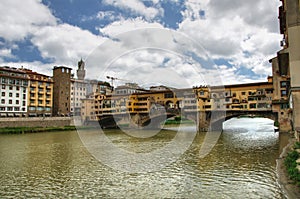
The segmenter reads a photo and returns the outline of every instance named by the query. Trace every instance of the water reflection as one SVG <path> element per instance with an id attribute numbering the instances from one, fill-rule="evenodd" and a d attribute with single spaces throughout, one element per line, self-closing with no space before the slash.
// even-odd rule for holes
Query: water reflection
<path id="1" fill-rule="evenodd" d="M 228 140 L 224 143 L 229 143 L 234 147 L 240 149 L 249 149 L 264 148 L 269 147 L 275 145 L 278 141 L 279 133 L 274 131 L 274 121 L 266 118 L 234 118 L 223 123 L 223 127 L 224 131 L 223 132 L 223 138 Z"/>
<path id="2" fill-rule="evenodd" d="M 125 173 L 114 170 L 102 164 L 93 158 L 83 146 L 76 132 L 64 132 L 18 135 L 0 135 L 0 198 L 9 197 L 14 198 L 19 197 L 76 198 L 81 197 L 114 198 L 280 198 L 284 197 L 276 181 L 275 168 L 275 161 L 279 153 L 279 134 L 274 132 L 271 126 L 271 122 L 263 119 L 248 119 L 242 118 L 228 121 L 225 125 L 225 129 L 216 145 L 211 152 L 203 158 L 199 158 L 199 152 L 206 133 L 198 134 L 189 149 L 175 162 L 159 171 L 139 174 L 135 173 Z M 157 136 L 143 140 L 131 137 L 117 130 L 110 130 L 105 132 L 109 139 L 125 149 L 143 153 L 156 149 L 170 142 L 174 137 L 175 129 L 161 131 Z"/>

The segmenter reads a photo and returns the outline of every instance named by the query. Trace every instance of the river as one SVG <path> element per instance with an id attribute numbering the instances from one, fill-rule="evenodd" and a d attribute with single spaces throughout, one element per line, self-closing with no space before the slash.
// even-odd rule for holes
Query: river
<path id="1" fill-rule="evenodd" d="M 95 198 L 235 198 L 286 198 L 277 182 L 276 171 L 276 159 L 287 142 L 288 136 L 274 131 L 273 122 L 267 119 L 257 118 L 235 118 L 224 123 L 224 129 L 217 142 L 209 154 L 202 158 L 199 157 L 199 150 L 207 133 L 201 133 L 197 134 L 192 144 L 176 161 L 157 171 L 141 173 L 125 172 L 113 169 L 95 159 L 83 145 L 76 131 L 64 132 L 56 132 L 16 135 L 0 135 L 0 198 Z M 125 149 L 135 151 L 139 153 L 148 152 L 153 148 L 161 147 L 172 140 L 176 132 L 173 127 L 162 131 L 158 134 L 145 140 L 134 138 L 123 133 L 119 130 L 109 130 L 105 131 L 106 136 L 114 143 L 121 146 Z"/>

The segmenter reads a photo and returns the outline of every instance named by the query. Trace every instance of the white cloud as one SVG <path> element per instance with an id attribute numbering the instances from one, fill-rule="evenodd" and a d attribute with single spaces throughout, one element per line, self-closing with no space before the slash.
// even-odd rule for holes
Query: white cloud
<path id="1" fill-rule="evenodd" d="M 121 14 L 119 12 L 119 14 L 113 11 L 100 11 L 96 14 L 98 15 L 95 17 L 101 20 L 107 20 L 112 21 L 119 20 L 123 18 Z"/>
<path id="2" fill-rule="evenodd" d="M 137 29 L 144 28 L 163 28 L 163 25 L 160 24 L 156 22 L 151 23 L 146 21 L 139 17 L 138 18 L 130 19 L 123 19 L 118 21 L 114 21 L 114 22 L 102 28 L 97 28 L 102 34 L 110 36 L 114 36 L 119 34 Z"/>
<path id="3" fill-rule="evenodd" d="M 271 0 L 245 1 L 236 0 L 212 1 L 214 0 L 201 2 L 192 0 L 186 2 L 186 10 L 182 12 L 184 19 L 179 25 L 178 31 L 185 33 L 198 42 L 205 48 L 212 59 L 220 59 L 229 60 L 232 65 L 237 68 L 245 67 L 251 70 L 258 75 L 266 76 L 271 74 L 271 66 L 267 61 L 276 54 L 280 47 L 278 42 L 281 37 L 278 33 L 277 9 L 278 3 Z M 205 11 L 205 19 L 203 20 L 198 14 L 203 8 Z M 231 73 L 237 80 L 239 75 L 233 71 Z"/>
<path id="4" fill-rule="evenodd" d="M 147 7 L 144 5 L 143 1 L 137 0 L 117 0 L 119 1 L 111 0 L 105 0 L 102 2 L 117 7 L 118 7 L 122 9 L 129 10 L 137 14 L 139 14 L 143 16 L 148 20 L 153 19 L 158 16 L 163 14 L 163 10 L 161 8 Z"/>
<path id="5" fill-rule="evenodd" d="M 10 49 L 0 49 L 0 57 L 14 58 L 13 57 L 15 56 L 12 54 L 12 50 Z"/>
<path id="6" fill-rule="evenodd" d="M 87 30 L 83 30 L 78 27 L 72 26 L 68 24 L 61 24 L 57 26 L 48 26 L 42 28 L 34 34 L 31 40 L 34 45 L 41 51 L 41 56 L 44 58 L 52 59 L 63 64 L 70 64 L 75 62 L 82 57 L 84 58 L 99 45 L 105 40 L 98 36 L 94 35 Z"/>
<path id="7" fill-rule="evenodd" d="M 146 7 L 143 1 L 133 0 L 104 0 L 105 3 L 133 13 L 141 17 L 124 19 L 121 14 L 114 11 L 100 11 L 97 15 L 98 19 L 115 21 L 104 27 L 97 27 L 98 32 L 109 37 L 107 38 L 95 35 L 88 31 L 66 23 L 58 24 L 59 19 L 55 18 L 47 7 L 37 0 L 20 1 L 16 0 L 0 1 L 0 12 L 5 14 L 0 15 L 0 37 L 4 38 L 5 42 L 1 44 L 0 57 L 13 57 L 11 48 L 16 48 L 14 42 L 28 38 L 38 48 L 43 58 L 53 60 L 52 64 L 44 64 L 40 62 L 29 62 L 5 63 L 5 64 L 18 67 L 22 65 L 30 67 L 39 72 L 51 75 L 52 65 L 59 65 L 76 66 L 78 59 L 87 57 L 87 74 L 93 78 L 98 78 L 100 73 L 110 70 L 108 75 L 116 76 L 136 82 L 158 82 L 165 84 L 171 83 L 180 85 L 180 78 L 191 85 L 205 84 L 205 78 L 209 81 L 214 81 L 214 74 L 213 70 L 206 69 L 194 62 L 189 62 L 176 54 L 142 49 L 143 47 L 152 46 L 163 49 L 169 49 L 182 54 L 184 53 L 176 48 L 182 48 L 188 41 L 182 38 L 177 41 L 172 37 L 171 30 L 166 29 L 163 25 L 157 22 L 149 22 L 163 15 L 164 10 L 160 6 L 158 0 L 152 0 L 155 7 Z M 185 4 L 187 9 L 181 12 L 184 18 L 175 32 L 183 33 L 204 47 L 211 59 L 225 59 L 231 63 L 233 67 L 217 66 L 217 72 L 220 72 L 225 84 L 241 83 L 254 81 L 244 74 L 239 74 L 239 69 L 244 68 L 252 71 L 263 79 L 267 75 L 271 75 L 271 67 L 268 61 L 280 49 L 278 41 L 282 37 L 278 34 L 277 9 L 278 2 L 271 0 L 244 1 L 238 0 L 202 0 L 187 0 Z M 148 28 L 161 29 L 162 31 L 148 33 L 142 30 Z M 112 64 L 105 68 L 107 59 L 111 57 Z M 195 46 L 187 44 L 187 48 L 193 51 Z M 205 17 L 201 16 L 200 11 L 205 11 Z M 135 52 L 130 51 L 137 48 Z M 221 82 L 218 78 L 216 81 Z"/>
<path id="8" fill-rule="evenodd" d="M 51 13 L 48 8 L 39 1 L 35 0 L 28 0 L 24 1 L 16 0 L 8 0 L 6 1 L 0 1 L 0 14 L 1 12 L 0 19 L 1 23 L 0 24 L 0 37 L 3 37 L 5 40 L 10 41 L 21 40 L 33 33 L 41 26 L 48 25 L 56 25 L 56 19 Z"/>
<path id="9" fill-rule="evenodd" d="M 21 67 L 29 69 L 39 73 L 44 74 L 50 76 L 52 76 L 52 70 L 53 66 L 57 65 L 61 65 L 59 63 L 55 63 L 47 64 L 37 61 L 29 62 L 25 62 L 19 61 L 21 62 L 3 62 L 2 61 L 1 66 L 8 66 L 17 68 L 21 68 Z"/>

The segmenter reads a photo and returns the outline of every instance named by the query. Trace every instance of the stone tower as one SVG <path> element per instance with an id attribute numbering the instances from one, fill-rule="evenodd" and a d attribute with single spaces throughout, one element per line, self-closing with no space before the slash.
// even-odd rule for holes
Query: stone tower
<path id="1" fill-rule="evenodd" d="M 68 115 L 70 112 L 70 100 L 71 80 L 71 70 L 73 69 L 63 66 L 58 66 L 60 67 L 55 66 L 53 69 L 53 79 L 54 83 L 53 88 L 53 116 L 57 116 Z"/>
<path id="2" fill-rule="evenodd" d="M 86 71 L 85 70 L 85 62 L 81 59 L 78 63 L 77 76 L 78 80 L 84 80 Z"/>

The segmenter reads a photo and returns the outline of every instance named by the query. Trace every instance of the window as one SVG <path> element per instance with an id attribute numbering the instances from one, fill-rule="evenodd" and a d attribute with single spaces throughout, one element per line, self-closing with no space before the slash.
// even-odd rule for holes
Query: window
<path id="1" fill-rule="evenodd" d="M 35 111 L 36 108 L 34 107 L 29 107 L 30 112 L 31 111 Z"/>
<path id="2" fill-rule="evenodd" d="M 5 92 L 2 92 L 2 96 L 4 97 L 5 96 Z"/>
<path id="3" fill-rule="evenodd" d="M 1 99 L 1 104 L 5 104 L 5 100 L 3 99 Z"/>
<path id="4" fill-rule="evenodd" d="M 9 83 L 11 84 L 15 84 L 15 80 L 13 79 L 9 79 Z"/>
<path id="5" fill-rule="evenodd" d="M 12 100 L 9 100 L 9 104 L 12 104 Z"/>
<path id="6" fill-rule="evenodd" d="M 255 109 L 256 108 L 256 104 L 250 104 L 250 109 Z"/>
<path id="7" fill-rule="evenodd" d="M 26 94 L 23 94 L 23 99 L 26 99 Z"/>
<path id="8" fill-rule="evenodd" d="M 19 93 L 16 93 L 16 97 L 18 98 L 19 97 Z"/>
<path id="9" fill-rule="evenodd" d="M 167 98 L 173 98 L 174 96 L 174 94 L 172 93 L 165 93 L 164 97 Z"/>
<path id="10" fill-rule="evenodd" d="M 236 93 L 233 93 L 233 97 L 236 97 Z"/>
<path id="11" fill-rule="evenodd" d="M 9 97 L 12 97 L 13 94 L 11 93 L 9 93 Z"/>
<path id="12" fill-rule="evenodd" d="M 7 87 L 4 85 L 2 85 L 2 89 L 5 89 Z"/>
<path id="13" fill-rule="evenodd" d="M 14 107 L 14 111 L 20 111 L 20 108 L 18 107 Z"/>
<path id="14" fill-rule="evenodd" d="M 246 95 L 246 92 L 242 92 L 242 95 Z"/>
<path id="15" fill-rule="evenodd" d="M 24 108 L 22 108 L 22 111 L 26 111 L 26 109 Z"/>
<path id="16" fill-rule="evenodd" d="M 23 101 L 22 104 L 24 106 L 26 106 L 26 101 Z"/>
<path id="17" fill-rule="evenodd" d="M 5 107 L 0 107 L 0 111 L 5 111 Z"/>
<path id="18" fill-rule="evenodd" d="M 26 89 L 24 87 L 23 92 L 24 93 L 26 93 Z"/>
<path id="19" fill-rule="evenodd" d="M 280 104 L 280 108 L 283 109 L 288 109 L 289 108 L 289 104 Z"/>
<path id="20" fill-rule="evenodd" d="M 281 89 L 282 88 L 286 88 L 287 86 L 287 82 L 285 81 L 281 81 L 280 84 Z"/>
<path id="21" fill-rule="evenodd" d="M 38 100 L 38 104 L 42 104 L 44 102 L 42 100 Z"/>
<path id="22" fill-rule="evenodd" d="M 13 87 L 11 86 L 9 86 L 9 90 L 13 90 Z"/>
<path id="23" fill-rule="evenodd" d="M 285 90 L 281 90 L 281 96 L 287 96 L 287 91 Z"/>
<path id="24" fill-rule="evenodd" d="M 199 93 L 202 97 L 204 95 L 204 91 L 200 91 Z"/>
<path id="25" fill-rule="evenodd" d="M 19 100 L 16 100 L 16 104 L 19 104 Z"/>
<path id="26" fill-rule="evenodd" d="M 9 111 L 13 111 L 13 108 L 12 107 L 8 107 L 7 110 Z"/>

